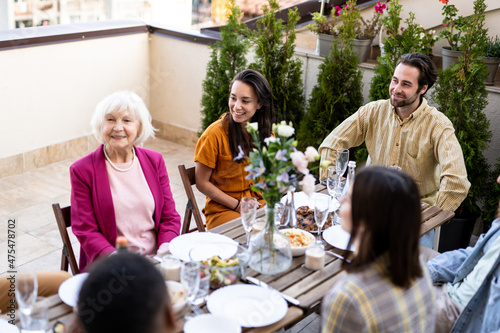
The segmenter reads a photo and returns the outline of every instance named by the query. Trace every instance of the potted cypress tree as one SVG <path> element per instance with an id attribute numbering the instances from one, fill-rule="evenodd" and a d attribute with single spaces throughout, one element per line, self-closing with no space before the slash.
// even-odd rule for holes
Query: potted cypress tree
<path id="1" fill-rule="evenodd" d="M 231 9 L 227 25 L 221 27 L 221 40 L 211 45 L 211 58 L 207 66 L 206 76 L 202 84 L 203 91 L 201 100 L 202 126 L 200 134 L 212 123 L 218 119 L 220 115 L 228 110 L 228 105 L 229 85 L 233 77 L 247 66 L 247 61 L 245 57 L 249 49 L 249 40 L 244 37 L 248 34 L 248 29 L 245 24 L 240 22 L 242 15 L 241 11 L 235 3 L 236 0 L 230 0 L 229 4 Z"/>
<path id="2" fill-rule="evenodd" d="M 276 13 L 280 8 L 276 0 L 269 0 L 269 5 L 264 5 L 262 9 L 264 14 L 256 23 L 256 30 L 250 35 L 255 46 L 255 62 L 250 64 L 250 68 L 258 71 L 263 74 L 270 84 L 272 89 L 277 121 L 291 121 L 295 124 L 299 124 L 303 116 L 305 100 L 304 89 L 302 81 L 302 62 L 294 54 L 295 47 L 294 43 L 296 38 L 295 27 L 300 18 L 297 8 L 289 9 L 288 16 L 288 20 L 285 25 L 281 19 L 276 19 Z"/>
<path id="3" fill-rule="evenodd" d="M 485 82 L 486 85 L 493 85 L 494 83 L 497 70 L 500 63 L 500 40 L 497 36 L 488 38 L 485 54 L 485 56 L 483 59 L 488 67 L 490 73 Z"/>
<path id="4" fill-rule="evenodd" d="M 457 41 L 460 49 L 463 53 L 456 64 L 452 64 L 446 69 L 440 71 L 432 97 L 436 101 L 438 109 L 446 114 L 453 124 L 456 135 L 463 151 L 468 177 L 471 185 L 468 196 L 457 210 L 456 215 L 449 224 L 443 227 L 441 236 L 440 252 L 468 245 L 475 222 L 481 214 L 480 204 L 484 203 L 494 187 L 492 183 L 497 178 L 492 176 L 489 165 L 483 153 L 487 148 L 492 135 L 489 129 L 489 122 L 482 110 L 487 106 L 487 93 L 484 82 L 488 74 L 487 66 L 482 59 L 487 41 L 487 30 L 484 26 L 484 13 L 486 6 L 484 0 L 475 0 L 473 19 L 461 28 L 462 33 Z"/>
<path id="5" fill-rule="evenodd" d="M 300 149 L 310 146 L 318 147 L 327 135 L 344 120 L 355 112 L 362 104 L 363 99 L 362 90 L 362 76 L 359 66 L 359 60 L 353 51 L 351 42 L 355 37 L 355 23 L 347 17 L 344 21 L 344 27 L 339 36 L 339 40 L 335 41 L 329 54 L 320 66 L 317 82 L 312 91 L 308 104 L 308 108 L 297 134 Z"/>

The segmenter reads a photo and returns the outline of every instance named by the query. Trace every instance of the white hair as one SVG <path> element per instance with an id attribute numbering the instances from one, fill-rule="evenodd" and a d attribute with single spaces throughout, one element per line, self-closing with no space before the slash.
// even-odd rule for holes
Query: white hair
<path id="1" fill-rule="evenodd" d="M 129 91 L 118 91 L 104 98 L 96 107 L 90 123 L 93 133 L 99 143 L 105 143 L 104 136 L 102 131 L 104 122 L 107 115 L 115 111 L 121 112 L 128 110 L 130 114 L 137 118 L 140 126 L 136 137 L 133 144 L 137 146 L 142 146 L 145 141 L 150 138 L 154 138 L 156 129 L 152 126 L 152 118 L 143 100 L 136 93 Z"/>

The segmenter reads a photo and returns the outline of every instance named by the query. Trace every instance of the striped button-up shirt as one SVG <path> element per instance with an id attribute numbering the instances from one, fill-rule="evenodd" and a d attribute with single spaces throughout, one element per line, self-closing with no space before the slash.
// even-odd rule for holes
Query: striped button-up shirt
<path id="1" fill-rule="evenodd" d="M 468 180 L 462 151 L 451 122 L 446 116 L 435 108 L 428 105 L 425 97 L 421 104 L 408 118 L 401 120 L 388 100 L 382 100 L 369 103 L 361 108 L 332 131 L 320 146 L 321 160 L 336 162 L 336 149 L 343 148 L 345 149 L 361 145 L 365 141 L 372 165 L 392 166 L 396 165 L 413 177 L 418 187 L 423 201 L 447 210 L 455 211 L 467 195 L 470 184 Z M 327 178 L 324 168 L 321 172 L 321 179 Z"/>
<path id="2" fill-rule="evenodd" d="M 424 276 L 414 281 L 408 289 L 403 289 L 392 284 L 385 273 L 386 267 L 382 259 L 379 260 L 360 272 L 352 273 L 339 280 L 323 299 L 321 315 L 323 333 L 338 332 L 351 332 L 355 333 L 374 332 L 412 332 L 433 333 L 435 326 L 435 315 L 434 296 L 431 281 L 424 263 L 420 263 L 424 271 Z"/>

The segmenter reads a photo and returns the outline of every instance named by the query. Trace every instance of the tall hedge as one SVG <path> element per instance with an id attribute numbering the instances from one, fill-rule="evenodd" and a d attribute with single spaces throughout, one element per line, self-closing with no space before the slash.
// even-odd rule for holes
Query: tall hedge
<path id="1" fill-rule="evenodd" d="M 248 53 L 250 41 L 244 36 L 248 35 L 248 29 L 245 24 L 240 22 L 242 15 L 241 10 L 235 4 L 235 0 L 230 0 L 230 12 L 227 25 L 221 27 L 221 40 L 211 45 L 211 59 L 207 65 L 206 76 L 202 84 L 203 92 L 201 102 L 202 124 L 201 133 L 222 114 L 228 110 L 229 85 L 233 77 L 239 72 L 247 68 L 246 54 Z"/>
<path id="2" fill-rule="evenodd" d="M 288 21 L 285 25 L 282 20 L 276 18 L 276 13 L 280 8 L 276 0 L 269 0 L 269 5 L 264 5 L 262 9 L 264 14 L 256 23 L 256 29 L 251 35 L 255 48 L 255 62 L 250 65 L 250 68 L 261 72 L 271 85 L 276 113 L 276 117 L 278 121 L 292 121 L 297 127 L 303 117 L 305 100 L 304 89 L 302 81 L 302 62 L 294 56 L 295 47 L 294 42 L 296 38 L 295 27 L 300 18 L 297 8 L 289 9 L 288 16 Z"/>

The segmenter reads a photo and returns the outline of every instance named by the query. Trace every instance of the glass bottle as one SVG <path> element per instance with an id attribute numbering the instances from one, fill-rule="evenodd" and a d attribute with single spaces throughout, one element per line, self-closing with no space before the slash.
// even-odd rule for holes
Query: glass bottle
<path id="1" fill-rule="evenodd" d="M 349 189 L 349 188 L 353 182 L 355 175 L 356 162 L 354 161 L 349 161 L 348 164 L 348 173 L 345 185 L 342 192 L 342 197 L 343 197 L 348 193 Z"/>
<path id="2" fill-rule="evenodd" d="M 116 242 L 116 250 L 118 253 L 123 252 L 128 252 L 128 248 L 129 244 L 128 239 L 124 236 L 118 236 Z"/>

